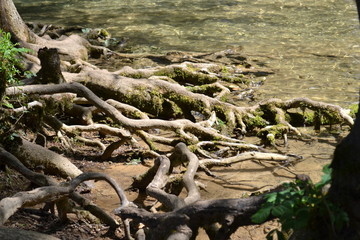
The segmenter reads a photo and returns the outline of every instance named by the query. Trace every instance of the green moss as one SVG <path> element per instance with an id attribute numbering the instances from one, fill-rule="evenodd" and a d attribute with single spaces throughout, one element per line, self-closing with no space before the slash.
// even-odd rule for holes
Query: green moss
<path id="1" fill-rule="evenodd" d="M 261 113 L 258 114 L 260 115 L 256 115 L 253 117 L 248 117 L 244 118 L 245 123 L 248 129 L 251 130 L 257 128 L 261 128 L 265 127 L 268 123 L 266 120 L 261 117 Z"/>
<path id="2" fill-rule="evenodd" d="M 317 124 L 324 125 L 329 125 L 333 124 L 340 123 L 342 122 L 342 118 L 340 117 L 338 113 L 331 111 L 327 110 L 323 110 L 321 111 L 306 111 L 304 114 L 305 124 L 308 125 L 313 125 Z"/>
<path id="3" fill-rule="evenodd" d="M 187 96 L 172 92 L 167 92 L 169 93 L 164 94 L 164 98 L 165 97 L 174 102 L 181 108 L 186 109 L 197 111 L 201 113 L 205 113 L 206 107 L 203 102 L 197 99 L 191 98 Z"/>
<path id="4" fill-rule="evenodd" d="M 353 104 L 349 106 L 350 112 L 350 116 L 353 118 L 357 117 L 356 116 L 357 111 L 358 113 L 359 106 L 358 104 Z"/>
<path id="5" fill-rule="evenodd" d="M 249 80 L 245 78 L 244 77 L 244 76 L 225 75 L 221 75 L 220 79 L 226 82 L 233 83 L 249 84 Z"/>
<path id="6" fill-rule="evenodd" d="M 220 73 L 227 74 L 230 72 L 228 67 L 224 66 L 222 66 L 220 71 L 222 72 Z"/>
<path id="7" fill-rule="evenodd" d="M 319 125 L 327 125 L 332 124 L 339 123 L 343 120 L 341 120 L 339 115 L 335 113 L 328 111 L 316 111 L 318 112 L 310 111 L 306 111 L 302 112 L 295 112 L 287 113 L 286 116 L 286 121 L 287 121 L 294 126 L 310 126 Z"/>
<path id="8" fill-rule="evenodd" d="M 171 69 L 167 69 L 166 68 L 162 69 L 158 71 L 155 72 L 154 75 L 159 76 L 166 76 L 173 79 L 173 78 L 177 77 L 176 76 L 175 72 Z"/>
<path id="9" fill-rule="evenodd" d="M 217 130 L 222 134 L 229 134 L 230 130 L 232 130 L 234 127 L 230 125 L 230 128 L 225 122 L 219 118 L 217 118 L 216 125 L 215 124 L 215 129 Z"/>
<path id="10" fill-rule="evenodd" d="M 140 112 L 138 111 L 135 111 L 131 112 L 131 117 L 137 119 L 141 119 L 142 116 Z"/>
<path id="11" fill-rule="evenodd" d="M 231 95 L 227 94 L 223 94 L 225 95 L 221 96 L 219 100 L 223 102 L 228 102 L 229 100 L 229 96 Z"/>
<path id="12" fill-rule="evenodd" d="M 138 108 L 143 111 L 148 112 L 152 114 L 157 115 L 163 112 L 163 104 L 164 100 L 160 93 L 155 91 L 150 91 L 145 87 L 139 86 L 139 87 L 130 92 L 127 93 L 122 100 L 123 102 L 134 106 Z"/>
<path id="13" fill-rule="evenodd" d="M 200 69 L 191 64 L 187 64 L 186 66 L 189 71 L 195 72 L 200 70 Z"/>
<path id="14" fill-rule="evenodd" d="M 162 76 L 166 76 L 171 78 L 177 82 L 182 83 L 189 83 L 195 85 L 200 85 L 212 83 L 217 82 L 218 78 L 213 76 L 188 69 L 184 69 L 179 67 L 175 67 L 173 68 L 168 68 L 162 69 L 154 73 L 156 74 L 153 75 Z"/>
<path id="15" fill-rule="evenodd" d="M 220 105 L 215 105 L 213 109 L 215 111 L 217 118 L 217 122 L 216 129 L 220 131 L 222 134 L 227 135 L 231 133 L 234 129 L 236 126 L 235 127 L 235 122 L 231 119 L 230 114 L 231 116 L 231 111 Z"/>
<path id="16" fill-rule="evenodd" d="M 187 87 L 188 90 L 195 93 L 199 93 L 204 94 L 211 97 L 214 97 L 215 94 L 221 92 L 222 89 L 215 85 L 211 84 L 206 84 L 204 85 L 197 86 L 191 87 Z"/>
<path id="17" fill-rule="evenodd" d="M 313 125 L 315 116 L 315 114 L 312 110 L 311 112 L 309 111 L 305 111 L 303 115 L 305 121 L 303 122 L 307 125 Z"/>
<path id="18" fill-rule="evenodd" d="M 147 137 L 146 136 L 141 134 L 142 138 L 144 141 L 149 147 L 152 151 L 158 151 L 158 147 L 157 149 L 156 144 Z"/>
<path id="19" fill-rule="evenodd" d="M 99 35 L 103 38 L 107 38 L 111 37 L 110 33 L 105 29 L 100 29 Z"/>
<path id="20" fill-rule="evenodd" d="M 195 152 L 197 149 L 198 148 L 197 145 L 189 145 L 188 148 L 190 152 Z"/>
<path id="21" fill-rule="evenodd" d="M 122 73 L 119 75 L 126 77 L 137 79 L 145 78 L 148 77 L 140 73 L 133 73 L 135 74 L 129 73 Z"/>
<path id="22" fill-rule="evenodd" d="M 166 105 L 163 107 L 166 109 L 171 111 L 175 118 L 176 117 L 183 115 L 183 111 L 182 110 L 177 104 L 172 101 L 168 100 L 166 100 L 166 104 L 167 102 L 170 106 L 170 107 L 164 107 L 167 106 L 168 105 L 163 104 Z"/>
<path id="23" fill-rule="evenodd" d="M 276 141 L 275 135 L 271 133 L 269 133 L 266 135 L 266 139 L 269 143 L 271 145 L 275 144 L 275 139 Z"/>
<path id="24" fill-rule="evenodd" d="M 162 96 L 159 92 L 155 91 L 151 91 L 150 94 L 152 97 L 153 110 L 157 116 L 158 115 L 164 110 L 163 107 L 164 100 Z"/>
<path id="25" fill-rule="evenodd" d="M 193 98 L 173 92 L 167 92 L 163 93 L 159 91 L 155 90 L 150 90 L 140 86 L 128 93 L 123 97 L 121 101 L 128 104 L 135 106 L 141 110 L 154 115 L 161 118 L 173 118 L 184 117 L 184 110 L 188 111 L 193 110 L 198 111 L 202 113 L 206 112 L 206 107 L 203 102 L 198 99 Z M 140 115 L 137 115 L 136 118 L 140 117 Z"/>
<path id="26" fill-rule="evenodd" d="M 223 65 L 220 69 L 217 69 L 217 71 L 213 71 L 220 75 L 220 79 L 226 82 L 233 83 L 249 84 L 249 80 L 245 78 L 246 77 L 242 74 L 239 74 L 235 73 L 234 69 Z"/>
<path id="27" fill-rule="evenodd" d="M 288 126 L 287 126 L 283 124 L 276 124 L 278 125 L 269 126 L 262 129 L 257 133 L 257 136 L 263 140 L 266 144 L 270 144 L 271 145 L 275 144 L 275 140 L 279 138 L 282 138 L 284 134 L 288 132 L 289 130 Z"/>

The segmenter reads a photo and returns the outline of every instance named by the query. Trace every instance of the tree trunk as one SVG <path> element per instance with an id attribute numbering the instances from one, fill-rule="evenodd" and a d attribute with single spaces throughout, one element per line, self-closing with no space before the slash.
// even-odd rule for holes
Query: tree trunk
<path id="1" fill-rule="evenodd" d="M 10 32 L 15 40 L 20 42 L 35 43 L 38 37 L 32 32 L 30 30 L 26 25 L 17 11 L 17 10 L 12 0 L 0 0 L 0 28 L 6 32 Z"/>
<path id="2" fill-rule="evenodd" d="M 336 147 L 333 160 L 331 164 L 332 172 L 332 183 L 329 192 L 330 197 L 333 201 L 341 206 L 347 213 L 349 217 L 349 225 L 345 231 L 341 235 L 338 239 L 355 240 L 360 239 L 360 151 L 359 153 L 360 145 L 360 114 L 358 110 L 355 123 L 351 131 L 346 138 L 344 138 L 340 144 Z M 360 22 L 360 0 L 356 0 L 359 20 Z M 360 99 L 359 104 L 360 106 Z"/>
<path id="3" fill-rule="evenodd" d="M 38 56 L 41 62 L 41 68 L 37 74 L 37 79 L 41 84 L 53 83 L 57 84 L 65 82 L 65 81 L 60 68 L 60 59 L 57 48 L 51 48 L 49 49 L 45 47 L 46 48 L 41 48 L 38 53 Z"/>
<path id="4" fill-rule="evenodd" d="M 334 158 L 331 164 L 331 168 L 333 169 L 332 178 L 332 183 L 329 194 L 332 200 L 338 204 L 348 213 L 350 221 L 350 225 L 345 234 L 344 239 L 360 239 L 360 155 L 359 151 L 360 147 L 360 113 L 357 113 L 355 124 L 347 137 L 343 139 L 341 143 L 336 148 L 334 154 Z"/>
<path id="5" fill-rule="evenodd" d="M 87 47 L 90 47 L 90 43 L 84 39 L 79 36 L 75 35 L 71 35 L 70 37 L 63 37 L 59 40 L 55 40 L 43 38 L 38 36 L 30 30 L 22 19 L 17 10 L 12 0 L 0 0 L 0 27 L 3 31 L 11 33 L 13 39 L 17 42 L 23 47 L 25 47 L 34 50 L 34 52 L 38 52 L 39 49 L 44 47 L 53 48 L 57 48 L 59 52 L 62 56 L 66 56 L 66 60 L 87 59 L 88 55 Z"/>

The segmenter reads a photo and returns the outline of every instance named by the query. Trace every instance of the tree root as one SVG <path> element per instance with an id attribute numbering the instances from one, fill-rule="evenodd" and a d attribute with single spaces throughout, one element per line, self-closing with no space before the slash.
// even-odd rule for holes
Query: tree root
<path id="1" fill-rule="evenodd" d="M 251 107 L 240 107 L 220 101 L 212 97 L 201 94 L 191 92 L 186 88 L 175 83 L 157 79 L 136 79 L 121 77 L 113 73 L 102 70 L 85 69 L 76 77 L 72 76 L 67 79 L 83 82 L 85 78 L 87 86 L 93 90 L 98 95 L 106 98 L 111 97 L 118 101 L 124 102 L 136 107 L 142 111 L 161 117 L 177 117 L 182 116 L 193 120 L 193 116 L 188 109 L 201 113 L 206 117 L 210 117 L 212 110 L 226 125 L 229 130 L 239 127 L 243 133 L 256 128 L 260 128 L 269 125 L 269 123 L 285 125 L 289 132 L 293 132 L 300 136 L 299 130 L 291 125 L 286 118 L 287 110 L 292 109 L 299 109 L 303 110 L 308 109 L 321 112 L 328 117 L 334 122 L 345 122 L 345 124 L 352 125 L 353 121 L 343 108 L 333 105 L 314 101 L 304 98 L 300 98 L 287 101 L 282 101 L 278 99 L 269 99 Z"/>
<path id="2" fill-rule="evenodd" d="M 200 125 L 185 119 L 179 120 L 168 121 L 156 119 L 130 119 L 125 116 L 115 108 L 99 98 L 91 91 L 82 85 L 77 83 L 68 83 L 70 84 L 46 85 L 33 85 L 21 87 L 22 88 L 12 87 L 7 89 L 5 93 L 9 96 L 22 93 L 29 94 L 49 94 L 67 92 L 76 93 L 84 97 L 95 106 L 108 115 L 112 120 L 131 131 L 157 129 L 161 129 L 173 131 L 186 141 L 194 142 L 198 142 L 196 135 L 190 135 L 185 131 L 189 131 L 193 134 L 195 134 L 200 137 L 233 142 L 238 142 L 238 140 L 227 137 L 218 133 L 214 129 L 205 128 Z"/>
<path id="3" fill-rule="evenodd" d="M 199 227 L 206 228 L 218 222 L 222 226 L 210 235 L 211 239 L 225 239 L 230 236 L 239 226 L 251 224 L 249 217 L 254 214 L 264 201 L 262 196 L 253 197 L 246 199 L 226 199 L 218 200 L 200 201 L 200 195 L 194 180 L 195 173 L 199 165 L 206 164 L 206 159 L 204 162 L 198 160 L 196 156 L 188 150 L 185 144 L 180 143 L 175 146 L 172 155 L 168 158 L 164 156 L 160 156 L 156 161 L 154 166 L 145 174 L 137 178 L 134 184 L 138 187 L 147 185 L 146 190 L 147 194 L 155 198 L 165 205 L 170 212 L 164 213 L 151 213 L 139 208 L 127 207 L 121 207 L 115 210 L 116 214 L 124 218 L 130 218 L 140 222 L 146 226 L 149 230 L 147 237 L 150 239 L 164 239 L 177 236 L 181 239 L 192 239 L 197 233 Z M 187 163 L 187 170 L 183 177 L 183 181 L 188 193 L 187 197 L 182 199 L 175 195 L 167 193 L 163 190 L 168 180 L 167 176 L 175 166 Z M 286 160 L 289 159 L 281 155 L 260 153 L 265 155 L 258 156 L 250 153 L 247 159 L 255 157 L 271 160 Z M 246 157 L 239 157 L 238 161 L 245 160 Z"/>
<path id="4" fill-rule="evenodd" d="M 166 213 L 152 213 L 140 208 L 129 207 L 117 209 L 115 213 L 123 218 L 130 218 L 141 222 L 151 230 L 147 235 L 148 239 L 165 239 L 172 234 L 182 234 L 186 235 L 179 239 L 190 239 L 199 227 L 209 226 L 215 223 L 220 223 L 221 227 L 212 239 L 226 239 L 240 226 L 244 226 L 253 224 L 250 220 L 250 218 L 259 208 L 264 201 L 263 196 L 257 196 L 244 199 L 224 199 L 201 201 L 196 202 L 174 211 Z M 182 229 L 182 226 L 187 226 L 186 229 L 192 229 L 191 234 L 185 234 Z"/>
<path id="5" fill-rule="evenodd" d="M 40 187 L 28 192 L 20 192 L 12 197 L 3 198 L 0 202 L 0 224 L 4 223 L 19 207 L 50 201 L 56 202 L 60 218 L 66 218 L 70 198 L 115 229 L 119 225 L 112 217 L 74 191 L 79 184 L 90 179 L 107 181 L 117 191 L 121 206 L 114 211 L 123 219 L 127 238 L 131 240 L 130 219 L 140 222 L 146 226 L 136 234 L 151 239 L 194 239 L 200 227 L 204 228 L 211 239 L 227 239 L 240 226 L 251 224 L 250 216 L 256 212 L 264 201 L 262 195 L 243 199 L 226 199 L 201 201 L 194 177 L 199 167 L 211 174 L 209 167 L 226 165 L 248 160 L 262 160 L 288 163 L 293 160 L 291 156 L 265 152 L 262 147 L 246 143 L 233 136 L 235 131 L 240 132 L 242 137 L 250 132 L 259 136 L 266 142 L 274 146 L 276 137 L 284 137 L 286 146 L 289 132 L 301 136 L 301 132 L 289 117 L 294 112 L 302 114 L 300 122 L 305 123 L 305 111 L 315 111 L 314 124 L 318 129 L 322 114 L 329 124 L 336 123 L 354 125 L 353 119 L 340 107 L 303 98 L 288 100 L 270 99 L 249 107 L 240 107 L 227 98 L 241 86 L 249 86 L 251 80 L 243 75 L 264 75 L 272 73 L 250 69 L 249 63 L 233 49 L 210 54 L 173 52 L 163 56 L 149 54 L 141 56 L 153 62 L 155 67 L 140 69 L 128 66 L 114 72 L 103 70 L 85 61 L 89 54 L 98 56 L 105 54 L 109 61 L 115 57 L 133 59 L 140 56 L 116 53 L 100 46 L 94 46 L 78 35 L 58 36 L 57 31 L 53 34 L 58 40 L 54 40 L 47 36 L 48 27 L 44 26 L 37 35 L 30 31 L 18 14 L 12 0 L 0 0 L 0 27 L 5 31 L 9 31 L 21 46 L 30 48 L 37 53 L 40 48 L 41 68 L 39 59 L 29 54 L 24 54 L 24 61 L 29 69 L 38 71 L 38 76 L 24 81 L 29 83 L 34 81 L 60 83 L 55 85 L 34 85 L 10 87 L 6 89 L 6 96 L 13 96 L 18 94 L 43 95 L 39 100 L 13 110 L 13 114 L 22 114 L 32 108 L 47 109 L 46 98 L 53 98 L 56 93 L 72 93 L 83 98 L 62 111 L 66 114 L 79 117 L 84 125 L 66 125 L 48 114 L 44 115 L 45 122 L 53 128 L 68 150 L 72 148 L 63 133 L 74 136 L 84 142 L 95 144 L 102 149 L 102 159 L 110 158 L 115 149 L 126 142 L 136 144 L 135 135 L 139 136 L 152 150 L 158 149 L 155 142 L 175 146 L 173 153 L 168 157 L 153 152 L 157 157 L 155 164 L 149 171 L 135 180 L 133 186 L 145 189 L 148 195 L 154 197 L 170 211 L 165 213 L 151 213 L 137 207 L 127 199 L 123 190 L 111 178 L 99 173 L 83 173 L 65 158 L 25 140 L 18 147 L 11 145 L 13 154 L 29 165 L 44 165 L 46 171 L 74 178 L 68 182 L 59 184 L 49 177 L 33 172 L 21 164 L 14 156 L 0 148 L 0 159 Z M 168 175 L 172 173 L 173 167 L 181 164 L 188 166 L 182 180 L 188 194 L 184 199 L 175 194 L 167 193 L 164 189 L 169 182 Z M 97 132 L 119 138 L 109 145 L 77 136 L 79 132 Z M 60 54 L 51 66 L 45 66 L 49 62 L 43 58 L 44 46 Z M 93 122 L 94 114 L 105 114 L 116 127 Z M 153 132 L 160 132 L 172 133 L 169 138 Z M 1 84 L 0 92 L 2 98 L 5 85 Z M 200 161 L 193 151 L 204 157 Z M 186 142 L 192 151 L 182 142 Z M 93 105 L 84 107 L 80 104 Z M 50 68 L 55 71 L 46 72 Z"/>
<path id="6" fill-rule="evenodd" d="M 70 160 L 56 153 L 36 144 L 30 142 L 24 139 L 20 139 L 18 145 L 10 148 L 9 151 L 19 159 L 27 166 L 30 166 L 34 168 L 37 166 L 43 166 L 46 173 L 59 175 L 65 178 L 70 177 L 74 178 L 83 173 L 77 168 Z"/>
<path id="7" fill-rule="evenodd" d="M 25 167 L 17 158 L 8 152 L 1 148 L 0 149 L 0 159 L 12 168 L 19 172 L 31 181 L 40 187 L 28 192 L 20 192 L 11 197 L 5 198 L 0 201 L 0 225 L 4 224 L 10 216 L 14 214 L 18 209 L 24 206 L 30 206 L 51 201 L 55 201 L 64 197 L 69 197 L 85 209 L 89 211 L 105 223 L 114 228 L 118 226 L 115 220 L 102 210 L 101 209 L 79 194 L 74 192 L 75 188 L 83 182 L 91 180 L 103 180 L 109 183 L 116 192 L 120 199 L 123 206 L 131 205 L 123 191 L 113 179 L 104 174 L 98 173 L 84 173 L 71 180 L 70 182 L 60 184 L 51 178 L 43 174 L 34 172 Z M 59 214 L 65 214 L 67 213 L 60 213 L 66 209 L 58 209 Z"/>

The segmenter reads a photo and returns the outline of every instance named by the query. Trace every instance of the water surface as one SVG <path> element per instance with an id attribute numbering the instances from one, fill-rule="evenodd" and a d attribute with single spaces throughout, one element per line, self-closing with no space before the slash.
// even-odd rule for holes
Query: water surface
<path id="1" fill-rule="evenodd" d="M 25 20 L 67 26 L 80 25 L 86 27 L 100 27 L 107 28 L 113 36 L 129 38 L 129 43 L 138 47 L 139 51 L 156 51 L 160 52 L 172 50 L 203 51 L 223 50 L 230 46 L 242 46 L 246 55 L 266 66 L 275 70 L 276 74 L 267 77 L 265 86 L 261 88 L 261 98 L 276 97 L 287 99 L 294 97 L 305 97 L 345 106 L 358 100 L 360 73 L 360 51 L 359 38 L 360 34 L 355 5 L 352 0 L 190 0 L 34 0 L 15 0 L 16 6 Z"/>

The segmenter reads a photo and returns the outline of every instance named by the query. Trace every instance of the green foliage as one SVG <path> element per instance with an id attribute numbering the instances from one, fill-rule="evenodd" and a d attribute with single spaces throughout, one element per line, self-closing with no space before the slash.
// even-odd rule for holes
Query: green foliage
<path id="1" fill-rule="evenodd" d="M 28 112 L 23 112 L 19 119 L 15 114 L 9 115 L 5 109 L 6 108 L 13 108 L 17 106 L 22 106 L 25 95 L 20 95 L 15 99 L 11 99 L 4 95 L 6 87 L 10 85 L 19 85 L 19 76 L 24 73 L 20 70 L 21 68 L 21 61 L 19 55 L 23 53 L 29 52 L 30 50 L 23 48 L 19 48 L 17 44 L 13 44 L 11 41 L 11 34 L 4 31 L 0 29 L 0 106 L 3 107 L 0 118 L 0 139 L 3 145 L 7 146 L 9 148 L 17 145 L 20 138 L 19 134 L 14 125 L 20 125 L 20 119 L 24 117 Z M 25 76 L 29 77 L 29 73 L 25 72 Z"/>
<path id="2" fill-rule="evenodd" d="M 8 101 L 9 99 L 6 95 L 2 100 L 1 105 L 7 108 L 13 109 L 14 108 L 13 104 L 12 104 Z"/>
<path id="3" fill-rule="evenodd" d="M 24 48 L 17 48 L 17 44 L 13 44 L 11 41 L 11 37 L 10 33 L 4 32 L 0 29 L 0 73 L 4 73 L 7 84 L 14 84 L 18 82 L 18 80 L 16 77 L 20 72 L 21 71 L 17 68 L 21 65 L 20 60 L 18 57 L 20 53 L 24 53 L 29 52 L 29 50 Z"/>
<path id="4" fill-rule="evenodd" d="M 297 180 L 294 182 L 283 184 L 284 189 L 283 191 L 270 193 L 265 196 L 266 200 L 261 209 L 251 217 L 253 222 L 259 224 L 264 222 L 271 216 L 278 218 L 282 225 L 282 231 L 276 230 L 269 232 L 267 239 L 272 239 L 276 235 L 278 238 L 283 239 L 284 235 L 291 230 L 312 229 L 316 221 L 320 219 L 325 220 L 326 225 L 330 226 L 329 232 L 337 232 L 348 223 L 348 216 L 344 211 L 330 201 L 329 200 L 324 190 L 331 181 L 331 170 L 328 165 L 323 168 L 324 174 L 320 182 L 316 184 L 306 181 Z"/>
<path id="5" fill-rule="evenodd" d="M 217 125 L 220 127 L 225 127 L 226 125 L 224 121 L 223 121 L 219 118 L 217 118 Z"/>

